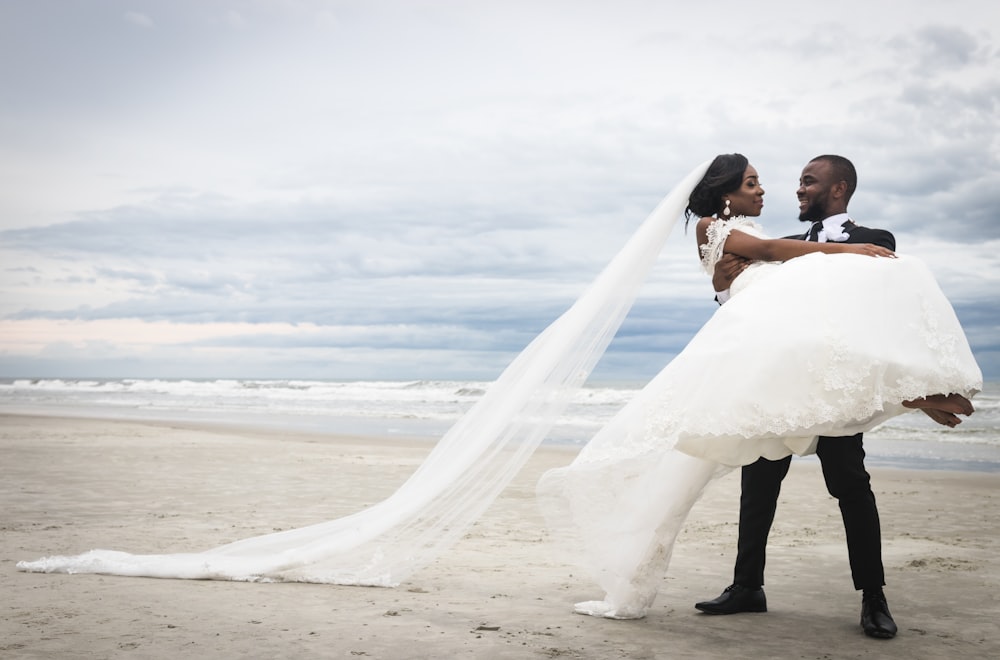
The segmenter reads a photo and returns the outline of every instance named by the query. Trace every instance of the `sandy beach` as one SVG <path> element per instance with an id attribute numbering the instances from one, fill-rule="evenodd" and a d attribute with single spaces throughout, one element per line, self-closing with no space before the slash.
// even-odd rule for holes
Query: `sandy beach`
<path id="1" fill-rule="evenodd" d="M 460 543 L 395 590 L 304 584 L 257 584 L 79 575 L 29 574 L 15 570 L 16 561 L 102 548 L 141 552 L 202 550 L 233 540 L 335 518 L 379 501 L 401 484 L 431 448 L 428 441 L 403 438 L 382 439 L 184 425 L 2 415 L 0 419 L 0 593 L 0 657 L 7 658 L 516 658 L 1000 658 L 1000 558 L 994 547 L 1000 535 L 1000 474 L 871 469 L 881 514 L 889 604 L 899 626 L 899 637 L 889 641 L 867 639 L 858 626 L 860 597 L 851 584 L 839 510 L 825 490 L 817 462 L 796 459 L 786 480 L 769 551 L 766 614 L 711 617 L 692 609 L 695 601 L 715 596 L 730 582 L 736 537 L 738 472 L 721 479 L 693 510 L 654 608 L 643 621 L 608 621 L 572 614 L 572 603 L 602 596 L 564 551 L 549 542 L 534 500 L 534 485 L 542 471 L 572 460 L 571 450 L 543 448 Z"/>

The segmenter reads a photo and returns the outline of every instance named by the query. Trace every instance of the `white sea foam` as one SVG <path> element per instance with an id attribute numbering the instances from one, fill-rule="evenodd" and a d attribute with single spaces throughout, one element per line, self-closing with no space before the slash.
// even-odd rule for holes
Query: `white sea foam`
<path id="1" fill-rule="evenodd" d="M 305 380 L 11 379 L 0 381 L 0 412 L 132 419 L 202 421 L 341 433 L 434 437 L 443 433 L 484 394 L 490 383 L 477 381 L 313 381 Z M 955 429 L 943 428 L 918 412 L 902 415 L 866 434 L 865 443 L 871 462 L 918 462 L 930 467 L 963 467 L 964 462 L 987 469 L 1000 469 L 1000 383 L 991 381 L 974 401 L 977 412 Z M 634 395 L 642 383 L 595 383 L 581 389 L 550 436 L 548 443 L 582 445 Z"/>

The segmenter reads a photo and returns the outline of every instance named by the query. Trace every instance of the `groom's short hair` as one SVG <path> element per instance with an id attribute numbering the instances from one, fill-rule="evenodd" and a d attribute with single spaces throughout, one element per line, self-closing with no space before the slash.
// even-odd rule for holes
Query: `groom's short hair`
<path id="1" fill-rule="evenodd" d="M 849 201 L 857 187 L 857 172 L 852 162 L 846 158 L 838 155 L 833 155 L 827 154 L 815 157 L 810 162 L 822 161 L 829 162 L 836 181 L 845 181 L 847 185 L 845 203 Z"/>

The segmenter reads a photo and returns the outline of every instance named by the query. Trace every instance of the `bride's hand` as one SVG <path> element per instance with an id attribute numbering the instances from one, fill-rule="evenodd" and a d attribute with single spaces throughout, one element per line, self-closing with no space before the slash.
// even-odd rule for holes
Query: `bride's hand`
<path id="1" fill-rule="evenodd" d="M 845 251 L 853 253 L 876 257 L 881 257 L 896 258 L 894 251 L 875 244 L 842 244 L 846 249 Z"/>

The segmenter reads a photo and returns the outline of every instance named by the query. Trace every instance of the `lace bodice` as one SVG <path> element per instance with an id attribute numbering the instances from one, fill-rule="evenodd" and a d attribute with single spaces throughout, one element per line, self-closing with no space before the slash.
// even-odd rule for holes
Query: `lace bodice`
<path id="1" fill-rule="evenodd" d="M 701 255 L 701 262 L 705 271 L 709 276 L 713 276 L 716 264 L 722 257 L 726 241 L 732 230 L 741 231 L 755 237 L 765 239 L 769 238 L 758 223 L 743 216 L 738 216 L 730 219 L 717 219 L 710 224 L 707 229 L 708 242 L 699 248 Z M 750 264 L 732 281 L 730 289 L 731 295 L 735 295 L 743 290 L 758 278 L 772 272 L 782 262 L 770 262 L 758 261 Z"/>
<path id="2" fill-rule="evenodd" d="M 726 240 L 732 230 L 736 229 L 760 238 L 767 238 L 759 224 L 744 215 L 729 219 L 717 219 L 710 224 L 707 229 L 708 242 L 700 247 L 701 262 L 704 269 L 709 275 L 713 275 L 716 264 L 722 256 Z"/>

